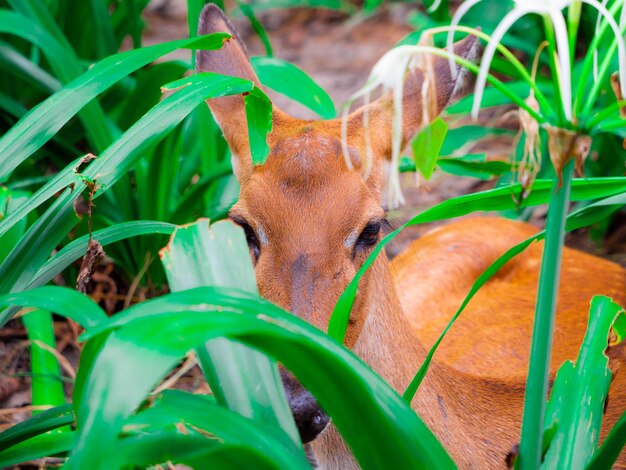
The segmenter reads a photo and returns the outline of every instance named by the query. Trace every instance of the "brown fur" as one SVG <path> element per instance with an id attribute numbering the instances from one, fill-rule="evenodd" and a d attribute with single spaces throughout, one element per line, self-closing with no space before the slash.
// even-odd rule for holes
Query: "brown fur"
<path id="1" fill-rule="evenodd" d="M 241 185 L 240 197 L 230 216 L 250 225 L 260 242 L 260 254 L 254 266 L 261 295 L 324 330 L 335 303 L 368 254 L 350 244 L 369 222 L 382 217 L 381 198 L 385 162 L 391 151 L 391 97 L 385 96 L 368 106 L 371 128 L 363 131 L 363 108 L 348 117 L 348 146 L 355 172 L 348 169 L 341 150 L 341 121 L 300 121 L 274 109 L 273 130 L 268 139 L 271 152 L 264 166 L 252 167 L 246 131 L 245 111 L 240 97 L 222 98 L 208 102 L 232 150 L 236 175 Z M 537 244 L 508 264 L 475 298 L 443 343 L 412 405 L 436 434 L 461 468 L 503 468 L 506 455 L 518 441 L 526 367 L 541 246 Z M 381 254 L 360 284 L 345 343 L 398 391 L 403 391 L 425 357 L 425 353 L 483 269 L 509 247 L 535 232 L 533 228 L 524 224 L 494 218 L 469 220 L 450 225 L 417 241 L 389 267 L 388 259 Z M 605 293 L 624 303 L 625 271 L 609 262 L 571 250 L 566 250 L 555 342 L 553 369 L 565 358 L 574 358 L 585 330 L 589 300 L 592 294 Z M 237 39 L 232 39 L 221 52 L 198 52 L 199 69 L 243 77 L 258 82 Z M 322 468 L 356 469 L 355 461 L 332 425 L 311 445 Z M 403 119 L 404 143 L 422 126 L 422 71 L 414 71 L 406 78 Z M 452 80 L 446 60 L 433 59 L 436 113 L 440 113 L 463 85 L 464 75 Z M 618 370 L 624 363 L 624 347 L 613 353 L 622 358 L 611 362 L 616 371 L 606 422 L 610 424 L 626 406 L 625 375 Z M 199 34 L 233 30 L 218 8 L 209 5 L 202 12 Z M 365 156 L 365 132 L 370 132 L 376 158 L 366 180 L 361 173 Z M 469 39 L 455 45 L 457 53 L 469 58 L 476 54 L 476 41 Z"/>

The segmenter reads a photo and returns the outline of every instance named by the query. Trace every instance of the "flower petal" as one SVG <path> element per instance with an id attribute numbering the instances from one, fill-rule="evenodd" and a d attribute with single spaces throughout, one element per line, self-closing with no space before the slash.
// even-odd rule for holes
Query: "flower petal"
<path id="1" fill-rule="evenodd" d="M 450 27 L 447 37 L 447 49 L 450 55 L 449 62 L 451 73 L 452 78 L 455 79 L 457 74 L 456 65 L 452 57 L 452 53 L 454 55 L 453 44 L 454 33 L 459 23 L 462 18 L 469 10 L 472 7 L 476 4 L 482 0 L 467 0 L 460 5 L 453 16 Z"/>
<path id="2" fill-rule="evenodd" d="M 521 17 L 530 12 L 526 8 L 515 8 L 511 11 L 502 19 L 493 33 L 486 48 L 482 58 L 479 73 L 476 82 L 473 106 L 472 109 L 472 117 L 476 118 L 478 114 L 483 94 L 490 65 L 497 46 L 510 27 Z"/>

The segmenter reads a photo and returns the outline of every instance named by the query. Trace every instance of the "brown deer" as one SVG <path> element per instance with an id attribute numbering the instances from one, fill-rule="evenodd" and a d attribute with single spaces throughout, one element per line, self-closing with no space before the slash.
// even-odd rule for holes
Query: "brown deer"
<path id="1" fill-rule="evenodd" d="M 348 117 L 348 144 L 353 170 L 348 169 L 341 146 L 341 120 L 305 121 L 290 117 L 274 106 L 272 131 L 268 138 L 271 152 L 264 166 L 252 166 L 243 97 L 231 96 L 207 101 L 232 151 L 234 172 L 241 186 L 239 200 L 229 215 L 246 233 L 261 295 L 324 331 L 337 299 L 380 238 L 384 217 L 381 200 L 385 164 L 391 153 L 391 98 L 386 95 L 369 105 L 369 129 L 363 128 L 363 107 Z M 477 294 L 444 342 L 412 405 L 434 432 L 461 468 L 504 468 L 507 454 L 519 440 L 523 397 L 542 244 L 535 244 L 508 264 Z M 347 331 L 346 344 L 399 392 L 407 387 L 430 346 L 459 305 L 477 276 L 505 250 L 536 232 L 530 225 L 497 218 L 476 218 L 454 223 L 420 238 L 391 263 L 381 254 L 361 282 Z M 565 250 L 551 373 L 566 359 L 575 358 L 586 328 L 589 302 L 594 294 L 605 294 L 625 304 L 626 271 L 613 263 L 570 249 Z M 340 469 L 359 468 L 346 445 L 331 425 L 313 398 L 285 371 L 282 378 L 303 442 L 311 442 L 319 467 Z M 219 8 L 209 4 L 202 12 L 198 33 L 228 32 L 232 37 L 219 51 L 201 51 L 197 57 L 198 70 L 240 77 L 260 83 L 248 61 L 246 49 Z M 403 144 L 417 132 L 422 122 L 422 74 L 418 69 L 406 77 L 403 105 Z M 626 347 L 611 349 L 615 376 L 602 435 L 626 407 L 626 374 L 617 370 L 626 364 Z M 453 79 L 446 59 L 433 59 L 438 115 L 463 87 L 466 75 L 458 72 Z M 369 132 L 375 158 L 367 177 L 363 176 L 365 133 Z M 471 60 L 476 53 L 477 41 L 470 38 L 455 45 L 455 53 Z"/>

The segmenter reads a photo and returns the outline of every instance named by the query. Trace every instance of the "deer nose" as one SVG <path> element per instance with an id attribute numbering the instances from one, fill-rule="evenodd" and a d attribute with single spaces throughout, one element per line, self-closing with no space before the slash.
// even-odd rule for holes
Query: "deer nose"
<path id="1" fill-rule="evenodd" d="M 311 393 L 303 387 L 291 373 L 281 368 L 281 376 L 288 402 L 302 441 L 305 444 L 314 440 L 326 427 L 329 423 L 330 419 L 321 408 Z"/>

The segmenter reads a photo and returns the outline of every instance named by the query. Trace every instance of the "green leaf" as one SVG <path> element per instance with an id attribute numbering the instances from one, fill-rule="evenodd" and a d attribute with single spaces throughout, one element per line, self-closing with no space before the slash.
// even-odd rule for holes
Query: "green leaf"
<path id="1" fill-rule="evenodd" d="M 82 185 L 78 172 L 78 168 L 85 157 L 72 161 L 67 167 L 60 171 L 34 194 L 29 197 L 24 198 L 25 194 L 20 197 L 20 204 L 15 206 L 0 222 L 0 237 L 12 229 L 17 224 L 24 227 L 26 223 L 26 216 L 32 211 L 61 191 L 71 185 Z"/>
<path id="2" fill-rule="evenodd" d="M 53 432 L 51 433 L 41 434 L 20 443 L 12 447 L 0 452 L 0 467 L 5 468 L 10 468 L 19 463 L 26 462 L 49 456 L 54 456 L 58 454 L 63 454 L 72 448 L 76 436 L 76 432 Z"/>
<path id="3" fill-rule="evenodd" d="M 1 452 L 19 443 L 37 435 L 42 434 L 55 429 L 72 424 L 74 420 L 74 416 L 71 403 L 42 411 L 28 420 L 20 422 L 0 433 L 0 452 Z"/>
<path id="4" fill-rule="evenodd" d="M 610 330 L 615 320 L 619 315 L 626 316 L 620 306 L 604 296 L 596 296 L 592 299 L 587 330 L 575 364 L 566 360 L 557 373 L 546 409 L 545 425 L 546 429 L 558 422 L 558 428 L 545 455 L 542 468 L 583 468 L 590 460 L 597 447 L 602 420 L 605 400 L 607 396 L 612 374 L 608 367 L 608 358 L 605 354 Z"/>
<path id="5" fill-rule="evenodd" d="M 460 157 L 446 158 L 439 158 L 436 163 L 443 171 L 457 176 L 472 177 L 484 180 L 488 180 L 496 176 L 501 176 L 510 173 L 513 167 L 511 163 L 497 160 L 489 161 L 484 153 L 479 155 L 465 155 Z"/>
<path id="6" fill-rule="evenodd" d="M 0 139 L 0 182 L 5 181 L 11 171 L 48 141 L 81 109 L 99 94 L 124 77 L 158 58 L 179 48 L 218 49 L 227 35 L 220 33 L 212 35 L 169 42 L 124 52 L 108 57 L 92 66 L 88 71 L 69 83 L 62 89 L 35 107 L 4 135 Z M 15 14 L 0 11 L 0 25 L 11 25 L 10 31 L 19 29 L 24 20 L 18 18 L 19 23 L 15 24 L 11 23 Z M 23 28 L 32 29 L 29 21 Z M 48 47 L 44 40 L 40 47 Z"/>
<path id="7" fill-rule="evenodd" d="M 272 128 L 272 105 L 270 100 L 259 88 L 254 87 L 250 92 L 244 95 L 244 101 L 248 125 L 249 142 L 253 165 L 260 165 L 264 164 L 269 154 L 270 149 L 267 143 L 267 136 Z"/>
<path id="8" fill-rule="evenodd" d="M 265 48 L 266 54 L 269 58 L 273 56 L 273 52 L 270 40 L 268 35 L 265 29 L 261 23 L 256 17 L 252 8 L 249 4 L 239 0 L 236 0 L 237 5 L 241 11 L 248 19 L 254 31 L 258 35 L 262 42 Z"/>
<path id="9" fill-rule="evenodd" d="M 15 305 L 33 307 L 47 310 L 64 315 L 82 326 L 86 328 L 103 324 L 108 317 L 102 309 L 90 298 L 74 290 L 64 288 L 56 286 L 44 286 L 32 290 L 15 293 L 11 293 L 0 296 L 0 306 Z"/>
<path id="10" fill-rule="evenodd" d="M 78 192 L 67 188 L 48 209 L 28 230 L 0 265 L 0 293 L 7 293 L 14 289 L 18 290 L 25 286 L 57 245 L 79 220 L 74 212 L 73 201 L 78 196 Z"/>
<path id="11" fill-rule="evenodd" d="M 507 129 L 489 127 L 472 125 L 468 125 L 453 129 L 447 132 L 440 154 L 446 156 L 458 154 L 461 149 L 465 148 L 472 143 L 492 136 L 507 135 L 513 136 L 513 132 Z"/>
<path id="12" fill-rule="evenodd" d="M 307 107 L 324 119 L 332 119 L 336 117 L 336 111 L 333 101 L 327 93 L 301 69 L 290 63 L 273 57 L 254 56 L 249 59 L 262 84 L 275 91 Z"/>
<path id="13" fill-rule="evenodd" d="M 196 352 L 212 391 L 220 403 L 245 416 L 284 430 L 299 447 L 300 439 L 287 403 L 277 366 L 264 355 L 240 344 L 223 339 L 216 339 L 206 343 Z M 168 245 L 160 253 L 166 272 L 170 289 L 176 291 L 203 286 L 235 287 L 254 294 L 258 294 L 254 272 L 245 236 L 242 229 L 229 221 L 219 222 L 209 227 L 209 220 L 205 219 L 192 224 L 176 228 Z"/>
<path id="14" fill-rule="evenodd" d="M 0 187 L 0 221 L 0 225 L 13 213 L 28 200 L 28 192 L 17 190 L 12 191 L 5 187 Z M 12 226 L 10 230 L 0 231 L 0 263 L 2 263 L 21 237 L 26 229 L 27 222 L 24 218 L 19 224 Z"/>
<path id="15" fill-rule="evenodd" d="M 183 120 L 192 110 L 206 99 L 252 91 L 252 82 L 238 78 L 206 72 L 187 77 L 164 86 L 163 90 L 170 90 L 177 89 L 175 93 L 166 97 L 156 105 L 117 140 L 103 152 L 101 156 L 92 162 L 83 172 L 84 177 L 97 182 L 99 188 L 96 194 L 96 198 L 105 191 L 123 176 L 136 164 L 143 155 L 142 151 L 146 150 L 159 141 Z"/>
<path id="16" fill-rule="evenodd" d="M 276 429 L 263 422 L 245 418 L 216 404 L 212 397 L 191 394 L 177 390 L 167 390 L 153 397 L 149 406 L 127 420 L 124 428 L 126 433 L 132 433 L 135 428 L 138 438 L 152 432 L 151 428 L 174 428 L 181 427 L 191 434 L 195 427 L 220 439 L 205 436 L 205 442 L 190 446 L 186 453 L 193 455 L 209 445 L 213 447 L 212 452 L 218 452 L 226 447 L 229 452 L 229 459 L 236 468 L 282 468 L 307 467 L 304 456 L 297 446 L 285 445 L 285 441 L 275 434 Z M 130 454 L 126 461 L 136 463 L 159 463 L 168 460 L 185 463 L 179 456 L 169 459 L 149 457 L 144 446 L 139 442 L 130 443 L 128 437 L 120 441 L 122 451 L 128 449 Z M 179 455 L 181 450 L 162 442 L 162 449 L 164 444 Z M 152 453 L 157 454 L 161 452 L 157 445 L 150 444 L 154 449 Z"/>
<path id="17" fill-rule="evenodd" d="M 84 407 L 87 414 L 79 424 L 85 444 L 88 436 L 106 449 L 110 434 L 115 432 L 123 417 L 138 405 L 141 398 L 172 363 L 169 358 L 177 358 L 211 338 L 225 336 L 242 342 L 272 356 L 295 374 L 299 381 L 316 396 L 324 410 L 328 413 L 361 464 L 367 468 L 418 468 L 423 467 L 449 468 L 454 465 L 443 448 L 424 424 L 397 394 L 356 356 L 312 326 L 250 293 L 224 288 L 203 287 L 174 293 L 136 305 L 113 317 L 106 324 L 89 329 L 82 338 L 90 338 L 112 330 L 109 341 L 97 360 L 84 394 L 93 403 Z M 96 459 L 98 448 L 82 449 L 82 456 Z M 136 361 L 143 361 L 141 367 L 133 365 Z M 81 459 L 74 466 L 87 462 Z M 120 351 L 114 354 L 111 346 Z"/>
<path id="18" fill-rule="evenodd" d="M 586 468 L 588 470 L 604 470 L 612 467 L 619 456 L 620 453 L 626 444 L 626 411 L 625 411 L 606 437 L 600 448 L 596 451 L 591 460 Z"/>
<path id="19" fill-rule="evenodd" d="M 447 123 L 439 117 L 421 130 L 415 137 L 411 143 L 412 150 L 416 168 L 426 180 L 430 179 L 434 170 L 438 158 L 448 129 Z"/>
<path id="20" fill-rule="evenodd" d="M 174 231 L 175 225 L 163 222 L 137 220 L 139 221 L 124 222 L 116 224 L 110 227 L 92 232 L 92 239 L 99 242 L 103 247 L 116 242 L 137 236 L 162 234 L 169 235 Z M 76 239 L 69 243 L 50 258 L 37 272 L 28 285 L 28 289 L 40 286 L 50 281 L 72 263 L 84 255 L 87 249 L 90 235 L 86 234 Z"/>
<path id="21" fill-rule="evenodd" d="M 0 42 L 0 61 L 7 72 L 11 73 L 22 80 L 47 93 L 53 93 L 59 90 L 62 86 L 59 81 L 38 65 L 17 51 L 7 44 Z"/>

